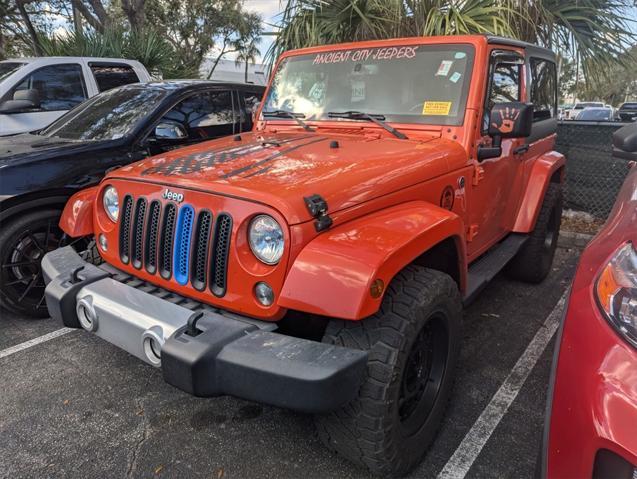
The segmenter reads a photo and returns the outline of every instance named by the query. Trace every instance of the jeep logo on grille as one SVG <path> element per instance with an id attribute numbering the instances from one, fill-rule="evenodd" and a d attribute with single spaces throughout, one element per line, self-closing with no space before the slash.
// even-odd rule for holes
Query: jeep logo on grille
<path id="1" fill-rule="evenodd" d="M 182 193 L 178 193 L 170 191 L 169 189 L 165 189 L 162 195 L 164 199 L 175 201 L 175 202 L 180 203 L 184 200 L 184 196 Z"/>

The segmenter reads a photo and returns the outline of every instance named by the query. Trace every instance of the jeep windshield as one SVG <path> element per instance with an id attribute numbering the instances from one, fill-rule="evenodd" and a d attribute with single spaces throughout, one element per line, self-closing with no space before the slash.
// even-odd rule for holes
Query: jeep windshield
<path id="1" fill-rule="evenodd" d="M 112 140 L 120 138 L 132 133 L 139 123 L 156 108 L 165 96 L 169 94 L 169 90 L 140 85 L 134 85 L 109 90 L 100 94 L 76 107 L 38 134 L 45 136 L 56 137 L 71 140 Z"/>
<path id="2" fill-rule="evenodd" d="M 473 63 L 474 50 L 470 45 L 410 45 L 336 50 L 292 56 L 282 60 L 274 76 L 263 110 L 268 111 L 282 110 L 304 115 L 304 120 L 329 120 L 328 112 L 358 111 L 371 115 L 383 115 L 388 122 L 445 125 L 460 125 L 463 121 Z M 338 121 L 354 121 L 347 117 Z"/>

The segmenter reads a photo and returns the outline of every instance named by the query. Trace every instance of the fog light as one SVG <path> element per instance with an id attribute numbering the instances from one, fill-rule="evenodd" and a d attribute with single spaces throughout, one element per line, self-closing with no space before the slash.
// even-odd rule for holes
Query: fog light
<path id="1" fill-rule="evenodd" d="M 88 295 L 77 301 L 76 310 L 77 316 L 81 326 L 86 330 L 90 332 L 96 332 L 98 325 L 98 320 L 97 315 L 94 308 L 92 304 L 92 296 Z"/>
<path id="2" fill-rule="evenodd" d="M 274 301 L 274 293 L 272 289 L 268 284 L 263 282 L 260 282 L 255 285 L 255 295 L 260 304 L 264 306 L 271 306 Z"/>
<path id="3" fill-rule="evenodd" d="M 104 234 L 100 234 L 98 238 L 99 244 L 101 248 L 104 252 L 106 252 L 108 248 L 108 243 L 106 238 Z"/>

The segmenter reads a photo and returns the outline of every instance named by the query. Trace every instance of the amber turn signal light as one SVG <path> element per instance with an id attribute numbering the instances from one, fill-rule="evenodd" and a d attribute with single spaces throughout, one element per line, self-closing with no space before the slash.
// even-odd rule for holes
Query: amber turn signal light
<path id="1" fill-rule="evenodd" d="M 382 295 L 384 291 L 384 283 L 381 279 L 378 279 L 374 280 L 370 287 L 370 295 L 374 298 L 380 298 Z"/>

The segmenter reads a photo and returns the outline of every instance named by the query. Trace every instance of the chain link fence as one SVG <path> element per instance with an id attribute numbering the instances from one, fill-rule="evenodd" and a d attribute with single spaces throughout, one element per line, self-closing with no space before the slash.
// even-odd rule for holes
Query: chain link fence
<path id="1" fill-rule="evenodd" d="M 625 124 L 616 123 L 564 121 L 559 124 L 557 137 L 556 150 L 565 155 L 567 159 L 566 166 L 566 181 L 564 194 L 565 208 L 588 213 L 597 219 L 605 220 L 610 212 L 614 203 L 618 192 L 629 170 L 628 160 L 612 158 L 612 134 Z"/>

